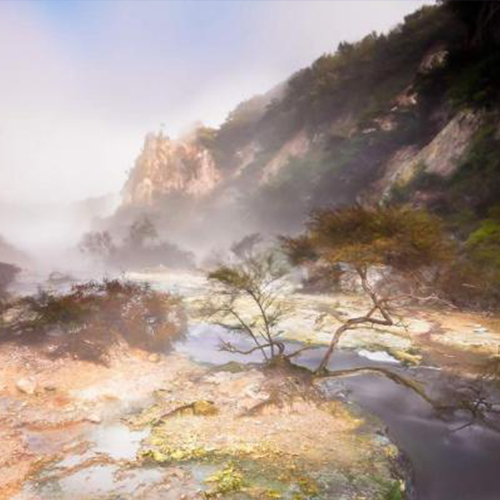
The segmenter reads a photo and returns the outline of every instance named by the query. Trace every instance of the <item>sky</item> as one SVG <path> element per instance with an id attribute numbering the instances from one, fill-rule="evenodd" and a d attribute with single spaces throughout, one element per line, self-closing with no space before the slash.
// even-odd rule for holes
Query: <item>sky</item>
<path id="1" fill-rule="evenodd" d="M 417 0 L 316 1 L 312 0 L 227 0 L 223 1 L 99 0 L 1 0 L 0 8 L 0 202 L 35 203 L 44 202 L 55 203 L 73 201 L 120 190 L 148 132 L 162 129 L 173 138 L 198 120 L 213 127 L 219 125 L 231 109 L 244 99 L 268 90 L 324 53 L 333 52 L 340 41 L 354 41 L 373 31 L 386 31 L 427 1 Z"/>

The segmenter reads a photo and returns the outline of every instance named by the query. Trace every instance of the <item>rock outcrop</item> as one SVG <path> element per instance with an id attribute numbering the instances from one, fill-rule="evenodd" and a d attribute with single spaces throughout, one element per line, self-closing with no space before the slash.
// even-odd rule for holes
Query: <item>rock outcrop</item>
<path id="1" fill-rule="evenodd" d="M 153 204 L 156 199 L 166 195 L 179 193 L 190 195 L 196 198 L 203 197 L 212 191 L 222 179 L 221 173 L 216 166 L 211 153 L 205 148 L 193 142 L 175 141 L 160 133 L 156 134 L 151 133 L 147 135 L 143 150 L 138 157 L 122 192 L 124 205 L 148 206 Z"/>
<path id="2" fill-rule="evenodd" d="M 375 194 L 375 199 L 385 198 L 393 187 L 406 185 L 419 174 L 423 173 L 434 174 L 444 178 L 447 178 L 454 173 L 474 134 L 482 124 L 483 118 L 481 113 L 468 110 L 457 113 L 439 133 L 432 139 L 430 143 L 420 150 L 413 146 L 406 146 L 396 151 L 387 163 L 382 177 L 373 185 L 372 190 Z"/>
<path id="3" fill-rule="evenodd" d="M 267 164 L 263 169 L 261 181 L 264 183 L 269 182 L 286 164 L 290 158 L 295 157 L 301 158 L 310 150 L 311 142 L 306 131 L 305 130 L 301 130 L 291 139 L 285 143 L 275 155 Z"/>

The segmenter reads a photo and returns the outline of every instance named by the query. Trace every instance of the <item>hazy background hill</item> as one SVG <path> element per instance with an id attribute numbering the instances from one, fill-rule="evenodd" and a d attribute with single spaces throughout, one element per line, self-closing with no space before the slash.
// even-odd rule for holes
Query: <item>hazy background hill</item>
<path id="1" fill-rule="evenodd" d="M 454 7 L 440 5 L 421 8 L 387 34 L 371 33 L 357 43 L 341 43 L 335 53 L 324 55 L 269 93 L 244 102 L 230 113 L 225 123 L 218 129 L 199 127 L 182 140 L 174 141 L 161 134 L 150 134 L 123 190 L 123 203 L 114 220 L 133 218 L 136 212 L 147 211 L 156 217 L 160 225 L 182 239 L 190 241 L 201 235 L 197 228 L 205 228 L 203 239 L 210 235 L 217 239 L 224 233 L 258 230 L 269 233 L 296 230 L 314 207 L 363 201 L 378 202 L 386 200 L 424 204 L 448 217 L 467 219 L 471 225 L 488 216 L 499 190 L 498 160 L 487 152 L 498 145 L 498 52 L 495 38 L 476 35 L 473 14 L 464 14 Z M 178 228 L 175 220 L 181 217 L 186 227 Z"/>
<path id="2" fill-rule="evenodd" d="M 91 198 L 72 203 L 10 203 L 0 202 L 0 262 L 14 263 L 24 267 L 33 265 L 44 268 L 60 268 L 70 264 L 67 262 L 69 250 L 75 247 L 81 237 L 82 233 L 97 225 L 100 218 L 107 217 L 114 212 L 118 203 L 117 195 L 110 194 L 101 197 Z"/>

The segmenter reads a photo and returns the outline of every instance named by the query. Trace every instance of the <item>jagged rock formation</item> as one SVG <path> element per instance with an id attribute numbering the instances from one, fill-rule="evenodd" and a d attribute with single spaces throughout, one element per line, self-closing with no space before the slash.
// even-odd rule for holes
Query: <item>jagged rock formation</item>
<path id="1" fill-rule="evenodd" d="M 122 192 L 124 204 L 128 205 L 151 206 L 155 200 L 163 196 L 175 193 L 187 194 L 197 198 L 201 197 L 211 192 L 221 180 L 221 175 L 215 163 L 209 150 L 195 143 L 172 140 L 160 133 L 156 134 L 151 133 L 147 135 L 142 152 L 137 159 L 134 168 Z"/>

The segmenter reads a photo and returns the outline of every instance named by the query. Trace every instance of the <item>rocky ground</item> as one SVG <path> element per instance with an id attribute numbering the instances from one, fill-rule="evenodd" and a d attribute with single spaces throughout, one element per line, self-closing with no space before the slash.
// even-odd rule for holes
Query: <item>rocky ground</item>
<path id="1" fill-rule="evenodd" d="M 116 352 L 110 367 L 72 360 L 48 361 L 30 350 L 5 344 L 0 350 L 1 432 L 3 447 L 0 468 L 1 498 L 35 499 L 53 497 L 40 480 L 40 470 L 52 470 L 48 477 L 53 482 L 73 477 L 85 469 L 90 475 L 95 467 L 117 467 L 112 476 L 119 486 L 124 470 L 138 468 L 161 473 L 155 488 L 143 491 L 141 481 L 131 494 L 136 498 L 182 498 L 207 498 L 211 491 L 224 492 L 224 482 L 239 477 L 235 490 L 248 488 L 253 498 L 280 498 L 278 491 L 294 487 L 299 498 L 308 498 L 307 489 L 324 488 L 325 480 L 321 473 L 335 471 L 336 476 L 327 481 L 327 487 L 342 488 L 346 498 L 367 498 L 383 493 L 390 484 L 394 447 L 375 432 L 378 425 L 352 413 L 343 403 L 326 403 L 302 375 L 273 371 L 272 375 L 253 369 L 234 370 L 235 366 L 216 369 L 200 366 L 179 355 L 147 356 L 139 351 Z M 89 455 L 95 430 L 119 424 L 126 430 L 122 437 L 126 442 L 135 431 L 144 433 L 131 456 L 114 456 L 108 452 Z M 197 481 L 191 471 L 173 465 L 193 462 L 211 465 L 213 470 L 232 477 L 211 481 Z M 245 476 L 256 467 L 266 471 L 279 470 L 282 479 L 257 486 Z M 228 469 L 234 463 L 245 463 L 254 465 Z M 72 457 L 68 466 L 60 466 L 68 456 Z"/>
<path id="2" fill-rule="evenodd" d="M 399 488 L 394 471 L 396 450 L 384 436 L 380 423 L 345 403 L 325 401 L 304 371 L 281 368 L 270 371 L 236 365 L 214 367 L 198 364 L 179 354 L 151 355 L 123 346 L 115 348 L 109 366 L 65 358 L 50 360 L 33 347 L 3 343 L 0 347 L 0 436 L 3 447 L 0 462 L 0 498 L 23 500 L 54 498 L 110 498 L 110 492 L 125 498 L 205 499 L 210 498 L 312 498 L 319 494 L 347 500 L 380 499 Z M 391 329 L 360 329 L 345 335 L 341 348 L 385 353 L 404 363 L 434 365 L 439 369 L 474 374 L 486 360 L 497 355 L 500 342 L 498 319 L 484 315 L 421 308 L 403 310 L 401 323 Z M 294 307 L 284 329 L 289 339 L 326 343 L 339 318 L 366 310 L 365 298 L 354 295 L 330 296 L 288 293 L 282 298 Z M 135 275 L 135 279 L 153 278 L 156 286 L 175 290 L 187 296 L 188 307 L 193 317 L 209 291 L 202 275 L 169 275 Z M 85 489 L 90 484 L 97 485 L 97 490 Z"/>
<path id="3" fill-rule="evenodd" d="M 91 428 L 121 412 L 126 411 L 150 396 L 152 391 L 164 387 L 175 377 L 181 378 L 192 369 L 187 361 L 182 359 L 169 359 L 168 363 L 154 355 L 149 357 L 140 351 L 116 352 L 110 367 L 69 359 L 49 360 L 31 347 L 3 344 L 0 349 L 0 430 L 2 437 L 3 451 L 0 461 L 0 498 L 9 498 L 30 475 L 45 463 L 66 452 L 78 443 Z"/>

